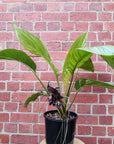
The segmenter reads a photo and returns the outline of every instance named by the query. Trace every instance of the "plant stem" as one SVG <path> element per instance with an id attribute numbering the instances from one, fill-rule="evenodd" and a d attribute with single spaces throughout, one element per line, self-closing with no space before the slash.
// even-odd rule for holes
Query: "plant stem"
<path id="1" fill-rule="evenodd" d="M 71 107 L 74 102 L 75 99 L 79 91 L 79 89 L 74 96 L 74 97 L 71 103 L 66 111 L 66 115 L 67 113 Z"/>
<path id="2" fill-rule="evenodd" d="M 70 95 L 72 89 L 75 81 L 77 77 L 79 69 L 77 69 L 77 70 L 72 83 L 70 88 L 68 92 L 70 92 L 68 94 Z"/>
<path id="3" fill-rule="evenodd" d="M 46 92 L 47 92 L 48 95 L 50 95 L 50 94 L 45 86 L 41 80 L 35 72 L 34 73 L 34 74 L 41 84 Z"/>

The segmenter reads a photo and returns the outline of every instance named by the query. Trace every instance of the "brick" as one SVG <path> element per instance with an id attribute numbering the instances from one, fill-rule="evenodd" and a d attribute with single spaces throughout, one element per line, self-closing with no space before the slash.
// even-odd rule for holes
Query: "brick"
<path id="1" fill-rule="evenodd" d="M 91 127 L 89 126 L 78 126 L 78 135 L 90 135 L 91 133 Z"/>
<path id="2" fill-rule="evenodd" d="M 34 87 L 34 86 L 32 82 L 30 83 L 24 82 L 22 83 L 21 84 L 21 90 L 24 91 L 33 91 Z"/>
<path id="3" fill-rule="evenodd" d="M 39 127 L 38 124 L 34 124 L 36 125 L 33 125 L 33 133 L 37 133 L 38 135 L 39 131 Z"/>
<path id="4" fill-rule="evenodd" d="M 38 113 L 45 112 L 46 111 L 46 107 L 45 103 L 34 103 L 33 106 L 33 112 L 40 112 Z M 47 98 L 48 100 L 48 97 Z"/>
<path id="5" fill-rule="evenodd" d="M 93 114 L 106 114 L 106 106 L 104 105 L 93 105 Z"/>
<path id="6" fill-rule="evenodd" d="M 106 127 L 97 126 L 93 126 L 95 127 L 92 127 L 92 135 L 95 136 L 105 136 L 106 134 Z"/>
<path id="7" fill-rule="evenodd" d="M 36 82 L 35 85 L 35 91 L 43 91 L 44 89 L 40 83 L 41 82 Z M 47 86 L 48 82 L 44 82 L 44 85 Z M 46 100 L 45 98 L 44 102 Z M 44 95 L 44 97 L 45 97 L 45 96 Z"/>
<path id="8" fill-rule="evenodd" d="M 21 122 L 30 123 L 34 123 L 38 122 L 38 118 L 37 114 L 27 114 L 23 113 L 25 114 L 21 113 L 11 113 L 11 122 Z"/>
<path id="9" fill-rule="evenodd" d="M 93 86 L 93 93 L 105 93 L 106 92 L 106 88 L 105 88 L 101 86 Z"/>
<path id="10" fill-rule="evenodd" d="M 0 103 L 0 110 L 2 113 L 3 109 L 3 103 Z"/>
<path id="11" fill-rule="evenodd" d="M 90 124 L 94 125 L 98 124 L 98 117 L 96 116 L 84 115 L 80 115 L 78 119 L 77 120 L 77 124 Z"/>
<path id="12" fill-rule="evenodd" d="M 3 123 L 0 123 L 0 132 L 2 132 L 3 128 Z"/>
<path id="13" fill-rule="evenodd" d="M 10 101 L 10 93 L 8 92 L 0 92 L 0 101 Z"/>
<path id="14" fill-rule="evenodd" d="M 94 22 L 90 23 L 90 30 L 93 31 L 102 31 L 103 29 L 103 23 L 99 22 L 101 23 L 97 22 Z"/>
<path id="15" fill-rule="evenodd" d="M 75 40 L 83 33 L 79 32 L 70 32 L 70 40 L 76 41 Z"/>
<path id="16" fill-rule="evenodd" d="M 112 116 L 100 116 L 99 119 L 99 124 L 104 125 L 112 125 Z"/>
<path id="17" fill-rule="evenodd" d="M 60 62 L 54 62 L 55 67 L 60 71 L 62 71 L 63 70 L 62 65 L 63 64 L 59 61 Z M 52 69 L 53 68 L 49 67 L 49 70 L 52 71 Z"/>
<path id="18" fill-rule="evenodd" d="M 105 12 L 107 13 L 103 12 L 99 12 L 101 13 L 98 13 L 98 20 L 101 21 L 111 21 L 112 18 L 110 17 L 112 17 L 111 13 Z"/>
<path id="19" fill-rule="evenodd" d="M 10 112 L 13 111 L 17 111 L 17 103 L 9 102 L 11 103 L 5 103 L 5 110 Z"/>
<path id="20" fill-rule="evenodd" d="M 0 142 L 3 143 L 9 143 L 9 135 L 5 134 L 0 134 Z"/>
<path id="21" fill-rule="evenodd" d="M 31 112 L 31 103 L 28 103 L 30 104 L 26 107 L 28 108 L 24 107 L 24 103 L 20 103 L 19 106 L 19 110 L 17 111 L 22 112 Z"/>
<path id="22" fill-rule="evenodd" d="M 31 2 L 41 2 L 41 0 L 28 0 Z M 42 0 L 42 2 L 48 1 L 46 0 Z"/>
<path id="23" fill-rule="evenodd" d="M 16 92 L 12 94 L 12 100 L 13 102 L 17 102 L 22 101 L 20 102 L 24 101 L 25 102 L 27 98 L 31 96 L 33 94 L 29 92 L 30 93 L 25 92 L 27 93 L 23 92 Z"/>
<path id="24" fill-rule="evenodd" d="M 110 82 L 111 80 L 111 75 L 109 74 L 98 74 L 98 80 L 106 82 Z"/>
<path id="25" fill-rule="evenodd" d="M 100 62 L 98 63 L 94 63 L 94 68 L 96 72 L 106 72 L 106 63 Z"/>
<path id="26" fill-rule="evenodd" d="M 0 12 L 6 12 L 7 9 L 7 5 L 5 4 L 0 4 Z"/>
<path id="27" fill-rule="evenodd" d="M 56 78 L 53 72 L 42 72 L 41 74 L 41 78 L 44 82 L 44 80 L 47 81 L 56 81 Z"/>
<path id="28" fill-rule="evenodd" d="M 88 23 L 86 22 L 76 22 L 76 30 L 79 31 L 88 31 Z"/>
<path id="29" fill-rule="evenodd" d="M 74 23 L 72 22 L 62 22 L 62 28 L 60 28 L 64 31 L 73 31 L 74 29 Z"/>
<path id="30" fill-rule="evenodd" d="M 0 22 L 0 31 L 6 31 L 7 27 L 6 29 L 6 22 Z"/>
<path id="31" fill-rule="evenodd" d="M 85 104 L 81 105 L 82 104 L 78 105 L 77 106 L 77 113 L 88 114 L 90 114 L 90 110 L 91 106 L 89 105 L 83 105 Z"/>
<path id="32" fill-rule="evenodd" d="M 114 136 L 114 127 L 108 127 L 108 136 Z"/>
<path id="33" fill-rule="evenodd" d="M 100 3 L 91 3 L 89 6 L 89 10 L 92 11 L 102 11 L 102 4 Z"/>
<path id="34" fill-rule="evenodd" d="M 13 21 L 13 15 L 10 13 L 0 13 L 0 21 Z M 8 34 L 8 33 L 7 32 L 7 34 Z"/>
<path id="35" fill-rule="evenodd" d="M 60 42 L 48 42 L 47 45 L 49 51 L 60 51 L 61 50 L 61 46 Z"/>
<path id="36" fill-rule="evenodd" d="M 41 134 L 45 134 L 45 125 L 40 125 L 42 124 L 38 125 L 39 129 L 39 133 Z"/>
<path id="37" fill-rule="evenodd" d="M 1 0 L 4 2 L 10 2 L 8 3 L 13 2 L 26 2 L 26 0 Z"/>
<path id="38" fill-rule="evenodd" d="M 10 91 L 15 91 L 19 90 L 19 83 L 17 82 L 8 82 L 7 85 L 7 90 Z"/>
<path id="39" fill-rule="evenodd" d="M 28 11 L 26 12 L 30 11 L 33 11 L 33 4 L 29 3 L 22 3 L 21 6 L 21 11 Z"/>
<path id="40" fill-rule="evenodd" d="M 36 4 L 34 5 L 35 11 L 46 11 L 47 9 L 47 4 Z"/>
<path id="41" fill-rule="evenodd" d="M 0 62 L 0 70 L 4 70 L 5 64 L 4 62 Z"/>
<path id="42" fill-rule="evenodd" d="M 86 73 L 88 72 L 83 73 L 79 72 L 81 73 L 78 73 L 77 79 L 82 78 L 86 78 L 90 79 L 97 80 L 97 75 L 94 73 Z"/>
<path id="43" fill-rule="evenodd" d="M 32 31 L 33 29 L 33 23 L 31 22 L 22 22 L 21 24 L 21 28 L 28 31 Z"/>
<path id="44" fill-rule="evenodd" d="M 50 11 L 60 11 L 60 4 L 58 3 L 48 3 L 48 5 L 47 10 Z"/>
<path id="45" fill-rule="evenodd" d="M 70 16 L 70 20 L 73 21 L 96 21 L 96 17 L 97 19 L 96 14 L 95 12 L 71 12 Z"/>
<path id="46" fill-rule="evenodd" d="M 51 58 L 53 61 L 58 60 L 62 60 L 60 61 L 65 60 L 66 56 L 66 53 L 64 52 L 55 52 L 57 53 L 53 52 L 51 52 L 49 53 Z"/>
<path id="47" fill-rule="evenodd" d="M 7 113 L 0 113 L 0 122 L 8 122 L 9 120 L 9 114 Z"/>
<path id="48" fill-rule="evenodd" d="M 68 14 L 66 13 L 43 13 L 42 18 L 43 21 L 68 21 Z"/>
<path id="49" fill-rule="evenodd" d="M 5 48 L 5 40 L 4 42 L 0 42 L 0 50 L 6 49 Z"/>
<path id="50" fill-rule="evenodd" d="M 56 41 L 54 40 L 58 41 L 56 40 L 64 41 L 68 39 L 68 34 L 65 32 L 49 32 L 51 33 L 47 32 L 42 32 L 41 35 L 41 39 L 44 41 Z"/>
<path id="51" fill-rule="evenodd" d="M 100 94 L 99 98 L 99 102 L 102 103 L 112 103 L 112 95 L 110 94 Z"/>
<path id="52" fill-rule="evenodd" d="M 114 114 L 114 105 L 109 105 L 108 108 L 108 113 L 110 114 Z"/>
<path id="53" fill-rule="evenodd" d="M 38 140 L 37 136 L 25 135 L 12 135 L 11 138 L 11 143 L 17 143 L 24 144 L 22 143 L 27 144 L 38 144 Z"/>
<path id="54" fill-rule="evenodd" d="M 13 39 L 12 33 L 6 32 L 0 32 L 0 40 L 3 41 L 9 41 Z"/>
<path id="55" fill-rule="evenodd" d="M 78 94 L 76 99 L 75 100 L 76 103 L 97 103 L 98 99 L 98 98 L 96 94 Z M 73 99 L 74 95 L 73 94 L 70 98 L 70 103 Z"/>
<path id="56" fill-rule="evenodd" d="M 36 22 L 35 25 L 35 30 L 39 31 L 43 31 L 46 30 L 46 22 Z"/>
<path id="57" fill-rule="evenodd" d="M 106 138 L 102 137 L 104 138 L 98 138 L 98 143 L 101 144 L 112 144 L 112 138 Z"/>
<path id="58" fill-rule="evenodd" d="M 96 41 L 97 40 L 96 37 L 96 33 L 92 32 L 89 32 L 88 35 L 88 41 Z"/>
<path id="59" fill-rule="evenodd" d="M 32 124 L 19 124 L 19 133 L 32 133 Z"/>
<path id="60" fill-rule="evenodd" d="M 40 125 L 34 125 L 33 128 L 33 133 L 42 134 L 46 133 L 45 132 L 45 125 L 38 124 Z"/>
<path id="61" fill-rule="evenodd" d="M 76 3 L 75 7 L 75 11 L 87 11 L 88 9 L 88 3 Z"/>
<path id="62" fill-rule="evenodd" d="M 75 7 L 73 6 L 75 6 L 74 3 L 63 3 L 63 5 L 62 6 L 64 11 L 73 11 Z"/>
<path id="63" fill-rule="evenodd" d="M 104 25 L 104 30 L 107 31 L 114 31 L 114 22 L 105 22 Z"/>
<path id="64" fill-rule="evenodd" d="M 18 81 L 19 80 L 24 81 L 22 80 L 27 81 L 36 81 L 37 80 L 35 76 L 34 77 L 33 73 L 29 72 L 13 72 L 12 76 L 12 80 Z"/>
<path id="65" fill-rule="evenodd" d="M 85 136 L 81 137 L 83 136 L 79 137 L 78 138 L 84 142 L 86 144 L 91 144 L 92 141 L 92 144 L 97 144 L 97 140 L 96 137 L 89 136 L 91 137 L 88 136 L 84 137 Z"/>
<path id="66" fill-rule="evenodd" d="M 72 44 L 72 42 L 62 42 L 62 50 L 64 51 L 68 51 L 70 48 Z"/>
<path id="67" fill-rule="evenodd" d="M 12 133 L 16 133 L 17 131 L 17 124 L 7 123 L 5 125 L 5 132 Z"/>
<path id="68" fill-rule="evenodd" d="M 7 61 L 6 64 L 6 70 L 16 71 L 17 70 L 18 72 L 19 68 L 19 63 L 15 61 Z"/>
<path id="69" fill-rule="evenodd" d="M 17 13 L 14 15 L 14 19 L 17 21 L 40 21 L 40 13 Z"/>
<path id="70" fill-rule="evenodd" d="M 114 11 L 114 3 L 104 3 L 103 9 L 105 10 L 103 11 Z"/>
<path id="71" fill-rule="evenodd" d="M 99 32 L 98 35 L 98 40 L 101 41 L 106 41 L 111 40 L 111 34 L 108 32 Z"/>
<path id="72" fill-rule="evenodd" d="M 60 30 L 60 23 L 58 22 L 48 22 L 48 30 L 51 31 L 56 31 Z"/>
<path id="73" fill-rule="evenodd" d="M 36 62 L 38 72 L 39 71 L 48 71 L 48 63 L 46 62 Z"/>

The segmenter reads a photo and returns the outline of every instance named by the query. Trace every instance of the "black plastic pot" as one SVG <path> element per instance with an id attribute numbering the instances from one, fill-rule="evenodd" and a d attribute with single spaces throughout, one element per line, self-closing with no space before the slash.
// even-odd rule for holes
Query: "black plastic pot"
<path id="1" fill-rule="evenodd" d="M 45 120 L 45 124 L 46 140 L 46 144 L 72 144 L 72 142 L 74 138 L 75 130 L 76 120 L 78 117 L 78 115 L 76 113 L 72 112 L 70 112 L 70 116 L 71 115 L 75 117 L 73 119 L 65 120 L 56 120 L 48 117 L 47 114 L 50 113 L 54 113 L 58 111 L 54 110 L 51 110 L 53 111 L 48 111 L 44 113 Z"/>

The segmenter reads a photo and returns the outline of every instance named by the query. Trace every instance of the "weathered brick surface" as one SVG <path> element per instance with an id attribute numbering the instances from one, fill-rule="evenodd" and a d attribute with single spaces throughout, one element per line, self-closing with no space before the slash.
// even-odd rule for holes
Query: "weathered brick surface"
<path id="1" fill-rule="evenodd" d="M 12 26 L 10 22 L 14 23 L 18 26 L 33 33 L 41 39 L 48 50 L 52 60 L 60 72 L 59 80 L 62 81 L 62 60 L 63 62 L 73 42 L 78 36 L 84 32 L 88 31 L 88 39 L 87 46 L 114 45 L 114 0 L 0 0 L 0 50 L 12 48 L 26 50 L 18 42 Z M 12 61 L 4 61 L 0 60 L 0 143 L 7 143 L 12 144 L 16 143 L 23 144 L 39 144 L 45 136 L 45 130 L 43 112 L 54 109 L 56 108 L 48 105 L 48 97 L 44 96 L 37 98 L 36 102 L 32 103 L 25 109 L 24 104 L 25 100 L 34 93 L 44 89 L 37 80 L 36 78 L 25 65 Z M 89 86 L 83 88 L 75 100 L 71 110 L 77 112 L 79 116 L 78 120 L 77 120 L 75 136 L 82 140 L 87 144 L 114 144 L 114 116 L 114 108 L 113 104 L 114 100 L 114 89 L 108 89 L 96 86 Z M 86 72 L 80 68 L 79 74 L 77 78 L 89 78 L 91 79 L 114 83 L 114 70 L 104 62 L 104 60 L 99 56 L 93 55 L 92 58 L 95 69 L 95 73 Z M 57 87 L 56 78 L 51 68 L 43 58 L 36 57 L 28 52 L 28 53 L 35 62 L 37 66 L 37 73 L 47 87 L 48 81 L 51 81 L 53 86 Z M 75 90 L 73 87 L 73 92 L 70 97 L 69 102 L 73 101 Z M 61 82 L 61 85 L 62 90 L 65 88 Z"/>

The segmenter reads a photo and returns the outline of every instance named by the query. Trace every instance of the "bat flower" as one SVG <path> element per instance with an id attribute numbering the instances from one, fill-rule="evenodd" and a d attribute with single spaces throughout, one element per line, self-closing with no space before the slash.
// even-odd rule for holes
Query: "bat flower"
<path id="1" fill-rule="evenodd" d="M 60 100 L 63 98 L 67 98 L 67 97 L 60 94 L 59 90 L 60 88 L 59 87 L 53 88 L 50 83 L 49 81 L 48 84 L 47 88 L 50 94 L 49 99 L 49 105 L 53 104 L 53 106 L 59 107 L 63 105 L 63 102 Z"/>

